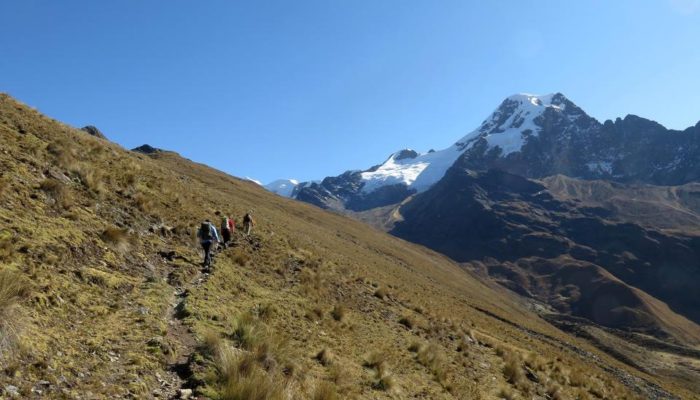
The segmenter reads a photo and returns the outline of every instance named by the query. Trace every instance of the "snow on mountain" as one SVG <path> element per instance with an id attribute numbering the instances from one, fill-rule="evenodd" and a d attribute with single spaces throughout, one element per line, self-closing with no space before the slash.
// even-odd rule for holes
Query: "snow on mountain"
<path id="1" fill-rule="evenodd" d="M 531 150 L 525 146 L 532 138 L 547 144 L 553 140 L 547 132 L 555 130 L 566 143 L 572 133 L 579 134 L 585 130 L 597 128 L 598 123 L 560 93 L 545 95 L 517 94 L 506 98 L 493 113 L 474 130 L 446 149 L 421 153 L 408 149 L 402 150 L 391 155 L 383 163 L 366 170 L 348 171 L 340 175 L 327 177 L 320 182 L 298 184 L 285 181 L 277 181 L 265 186 L 274 192 L 324 207 L 346 208 L 360 210 L 394 203 L 412 194 L 426 191 L 443 178 L 446 172 L 459 160 L 469 160 L 464 167 L 477 170 L 510 165 L 522 165 L 521 155 Z M 544 167 L 537 165 L 538 171 Z"/>
<path id="2" fill-rule="evenodd" d="M 479 138 L 485 139 L 489 148 L 499 147 L 502 151 L 501 156 L 506 156 L 512 153 L 520 151 L 529 135 L 537 136 L 541 128 L 536 121 L 548 108 L 560 112 L 566 111 L 566 98 L 560 94 L 550 94 L 541 96 L 528 94 L 518 94 L 509 97 L 484 121 L 478 129 L 463 138 L 460 142 L 467 144 L 466 149 Z"/>
<path id="3" fill-rule="evenodd" d="M 261 186 L 264 186 L 261 182 L 257 180 L 250 177 L 244 177 L 244 179 L 252 182 L 257 184 Z"/>
<path id="4" fill-rule="evenodd" d="M 362 191 L 367 194 L 386 185 L 403 184 L 420 192 L 426 190 L 443 177 L 448 168 L 452 166 L 459 156 L 474 145 L 478 139 L 483 138 L 488 144 L 489 148 L 500 147 L 503 156 L 519 151 L 525 143 L 529 135 L 537 135 L 540 129 L 535 120 L 548 108 L 560 111 L 565 109 L 564 97 L 558 93 L 541 96 L 528 94 L 517 94 L 507 98 L 496 111 L 475 130 L 447 149 L 422 154 L 418 154 L 408 149 L 393 154 L 382 165 L 361 173 L 364 184 Z M 416 156 L 406 157 L 407 152 L 413 152 Z"/>
<path id="5" fill-rule="evenodd" d="M 300 183 L 296 180 L 292 179 L 280 179 L 272 182 L 263 186 L 267 189 L 272 192 L 285 197 L 291 197 L 295 189 Z"/>

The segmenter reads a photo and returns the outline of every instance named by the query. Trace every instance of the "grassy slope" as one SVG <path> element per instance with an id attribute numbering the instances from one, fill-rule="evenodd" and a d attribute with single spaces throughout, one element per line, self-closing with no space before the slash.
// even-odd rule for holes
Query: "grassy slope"
<path id="1" fill-rule="evenodd" d="M 17 297 L 21 311 L 12 313 L 12 327 L 20 336 L 1 356 L 4 370 L 0 377 L 0 388 L 12 383 L 28 397 L 34 387 L 56 397 L 101 398 L 127 396 L 148 397 L 165 382 L 177 382 L 168 369 L 171 364 L 185 360 L 193 375 L 188 383 L 212 397 L 242 398 L 241 386 L 249 380 L 270 395 L 280 385 L 288 398 L 331 398 L 336 391 L 340 398 L 494 398 L 499 395 L 525 398 L 527 393 L 558 393 L 563 398 L 634 398 L 620 382 L 621 375 L 633 386 L 641 381 L 627 375 L 622 365 L 549 326 L 519 306 L 505 293 L 485 286 L 444 257 L 389 236 L 350 219 L 272 195 L 253 184 L 235 179 L 167 152 L 153 158 L 135 154 L 44 117 L 6 96 L 0 97 L 0 171 L 1 269 L 27 287 Z M 237 237 L 237 246 L 218 255 L 213 274 L 195 284 L 200 256 L 192 235 L 198 222 L 218 210 L 237 217 L 250 208 L 255 210 L 258 226 L 252 238 Z M 187 329 L 179 331 L 170 315 L 176 287 L 186 287 L 189 291 L 178 316 Z M 692 395 L 670 382 L 657 382 L 687 399 Z M 537 385 L 523 375 L 527 364 L 539 377 Z M 240 363 L 249 354 L 255 355 L 249 365 Z M 169 261 L 158 252 L 175 252 Z M 314 357 L 325 348 L 325 356 Z"/>

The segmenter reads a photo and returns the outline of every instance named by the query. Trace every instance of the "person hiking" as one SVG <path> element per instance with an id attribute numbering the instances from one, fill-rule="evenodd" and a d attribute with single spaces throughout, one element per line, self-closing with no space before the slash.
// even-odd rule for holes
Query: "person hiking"
<path id="1" fill-rule="evenodd" d="M 221 232 L 223 240 L 223 246 L 225 249 L 230 241 L 231 241 L 232 235 L 235 229 L 235 225 L 233 220 L 225 216 L 222 220 L 221 227 Z"/>
<path id="2" fill-rule="evenodd" d="M 246 235 L 250 235 L 252 228 L 255 224 L 251 214 L 252 212 L 250 211 L 248 212 L 247 212 L 243 218 L 244 229 L 246 234 Z"/>
<path id="3" fill-rule="evenodd" d="M 204 257 L 203 266 L 208 268 L 211 264 L 212 247 L 215 242 L 218 243 L 222 241 L 214 225 L 207 218 L 201 225 L 197 235 L 204 251 Z"/>

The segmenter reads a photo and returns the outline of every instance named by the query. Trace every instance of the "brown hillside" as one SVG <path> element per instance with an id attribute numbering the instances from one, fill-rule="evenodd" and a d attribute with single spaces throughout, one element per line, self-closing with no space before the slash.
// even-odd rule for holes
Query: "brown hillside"
<path id="1" fill-rule="evenodd" d="M 197 397 L 219 399 L 492 399 L 557 398 L 561 399 L 692 398 L 695 388 L 679 377 L 660 378 L 628 367 L 591 346 L 562 332 L 525 309 L 504 291 L 486 286 L 445 257 L 373 229 L 356 221 L 271 194 L 257 186 L 164 151 L 145 156 L 56 122 L 2 94 L 0 98 L 0 263 L 0 393 L 7 398 L 168 398 L 192 390 Z M 247 210 L 253 210 L 257 225 L 251 237 L 236 234 L 234 246 L 217 254 L 211 274 L 200 271 L 200 254 L 193 235 L 200 221 L 219 212 L 238 218 Z"/>
<path id="2" fill-rule="evenodd" d="M 612 212 L 615 217 L 621 220 L 657 228 L 689 232 L 700 233 L 700 183 L 691 183 L 679 186 L 659 186 L 636 184 L 626 184 L 597 180 L 589 181 L 572 178 L 561 175 L 557 175 L 541 180 L 552 194 L 562 200 L 573 200 L 590 207 L 602 207 Z"/>

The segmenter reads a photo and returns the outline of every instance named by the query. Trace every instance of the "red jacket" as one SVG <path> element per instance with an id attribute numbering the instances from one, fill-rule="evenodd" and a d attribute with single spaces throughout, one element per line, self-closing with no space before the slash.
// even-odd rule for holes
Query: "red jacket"
<path id="1" fill-rule="evenodd" d="M 230 218 L 226 220 L 228 221 L 225 227 L 223 221 L 222 223 L 222 230 L 226 228 L 228 228 L 229 231 L 233 232 L 235 229 L 235 222 L 231 219 Z"/>

